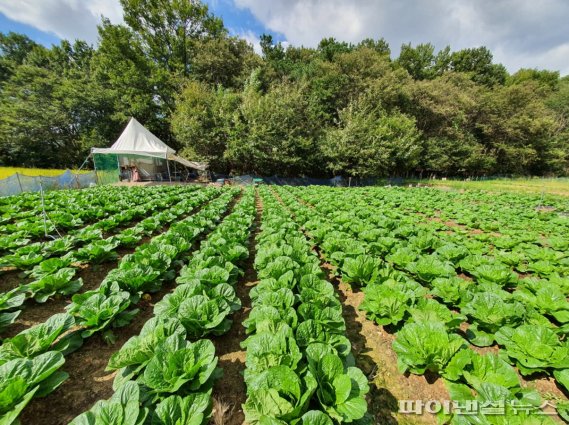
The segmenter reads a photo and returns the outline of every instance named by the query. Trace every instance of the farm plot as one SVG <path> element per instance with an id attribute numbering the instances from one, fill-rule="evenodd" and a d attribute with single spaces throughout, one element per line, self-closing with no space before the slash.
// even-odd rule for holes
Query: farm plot
<path id="1" fill-rule="evenodd" d="M 434 189 L 288 187 L 224 188 L 168 187 L 137 192 L 145 202 L 123 191 L 124 206 L 137 214 L 123 217 L 117 209 L 70 229 L 54 242 L 23 234 L 24 243 L 5 248 L 3 273 L 12 283 L 3 282 L 0 304 L 4 326 L 0 356 L 0 423 L 44 424 L 47 410 L 52 424 L 269 424 L 273 425 L 396 424 L 553 424 L 568 418 L 569 324 L 569 232 L 568 203 L 528 195 L 442 192 Z M 13 262 L 28 246 L 39 246 L 40 260 Z M 67 247 L 51 251 L 45 247 L 69 237 Z M 22 220 L 30 219 L 22 207 Z"/>
<path id="2" fill-rule="evenodd" d="M 424 375 L 431 381 L 443 378 L 449 394 L 443 396 L 463 404 L 475 402 L 480 406 L 497 401 L 505 403 L 503 414 L 495 417 L 479 411 L 473 423 L 549 423 L 553 420 L 540 409 L 556 403 L 559 416 L 567 418 L 567 377 L 569 362 L 567 339 L 569 304 L 566 297 L 569 292 L 567 238 L 569 221 L 563 213 L 568 205 L 561 202 L 554 209 L 542 210 L 534 199 L 509 195 L 500 198 L 479 193 L 463 197 L 430 190 L 371 189 L 350 191 L 315 188 L 276 189 L 321 250 L 323 257 L 333 265 L 337 275 L 357 293 L 362 288 L 364 297 L 355 304 L 381 327 L 386 339 L 393 339 L 392 350 L 385 351 L 384 356 L 395 355 L 400 373 Z M 441 391 L 439 387 L 424 387 L 422 398 L 429 400 Z M 463 221 L 463 226 L 432 219 L 442 214 Z M 466 415 L 452 415 L 447 419 L 457 423 L 471 423 Z M 462 208 L 467 216 L 471 208 L 478 212 L 477 216 L 459 217 Z M 414 387 L 408 398 L 416 400 L 420 385 Z"/>
<path id="3" fill-rule="evenodd" d="M 217 220 L 224 214 L 238 190 L 223 191 L 220 196 L 201 208 L 197 213 L 186 217 L 147 243 L 137 247 L 134 252 L 123 257 L 116 268 L 109 272 L 96 289 L 74 295 L 63 311 L 55 313 L 43 323 L 37 324 L 4 341 L 0 348 L 2 368 L 5 375 L 1 381 L 20 385 L 15 390 L 10 386 L 5 389 L 6 404 L 2 416 L 10 424 L 35 394 L 45 395 L 58 387 L 66 379 L 66 374 L 58 370 L 63 364 L 65 355 L 73 355 L 85 340 L 95 335 L 101 335 L 111 344 L 116 337 L 110 329 L 127 325 L 139 313 L 135 306 L 146 301 L 140 295 L 159 292 L 163 282 L 168 281 L 179 261 L 190 248 L 193 241 L 200 235 L 213 229 Z M 170 213 L 170 221 L 182 214 L 188 214 L 196 205 L 195 200 L 203 202 L 220 191 L 213 189 L 204 189 L 205 197 L 192 189 L 188 193 L 190 205 L 181 201 L 180 206 L 184 210 L 177 215 Z M 4 296 L 9 300 L 4 305 L 11 310 L 18 307 L 13 294 L 17 292 L 18 302 L 28 295 L 29 285 L 23 285 Z M 17 315 L 18 311 L 3 312 L 3 317 Z M 76 286 L 78 282 L 71 281 L 68 285 Z M 37 421 L 42 417 L 35 415 Z M 64 408 L 60 413 L 66 413 Z"/>

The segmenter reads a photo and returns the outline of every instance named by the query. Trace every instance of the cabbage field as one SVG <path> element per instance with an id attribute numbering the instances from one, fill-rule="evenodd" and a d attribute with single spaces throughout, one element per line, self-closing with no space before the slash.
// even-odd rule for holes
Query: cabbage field
<path id="1" fill-rule="evenodd" d="M 269 186 L 251 187 L 156 186 L 148 187 L 105 187 L 45 193 L 45 202 L 34 192 L 0 200 L 0 424 L 106 424 L 159 425 L 244 424 L 258 425 L 411 424 L 556 424 L 569 420 L 569 198 L 527 194 L 472 191 L 455 192 L 429 188 L 350 188 Z"/>

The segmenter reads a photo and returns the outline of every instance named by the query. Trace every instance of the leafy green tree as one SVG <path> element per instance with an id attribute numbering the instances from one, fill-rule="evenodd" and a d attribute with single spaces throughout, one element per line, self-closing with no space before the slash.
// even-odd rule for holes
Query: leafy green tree
<path id="1" fill-rule="evenodd" d="M 357 48 L 366 48 L 371 49 L 382 55 L 389 57 L 391 54 L 391 50 L 389 45 L 387 41 L 383 38 L 375 40 L 370 38 L 366 38 L 357 44 Z"/>
<path id="2" fill-rule="evenodd" d="M 451 53 L 451 67 L 456 72 L 461 72 L 469 74 L 474 81 L 480 84 L 488 86 L 501 85 L 505 84 L 508 74 L 504 66 L 500 64 L 493 64 L 493 56 L 489 49 L 485 47 L 464 49 Z"/>
<path id="3" fill-rule="evenodd" d="M 263 175 L 297 176 L 301 175 L 321 175 L 326 171 L 322 165 L 317 139 L 321 130 L 310 111 L 306 86 L 285 82 L 274 85 L 269 92 L 263 95 L 258 89 L 259 85 L 253 78 L 244 91 L 241 113 L 246 126 L 241 133 L 242 137 L 231 137 L 225 158 L 232 164 L 232 169 L 237 172 L 245 172 Z"/>
<path id="4" fill-rule="evenodd" d="M 412 77 L 417 80 L 430 79 L 434 77 L 435 49 L 433 45 L 429 43 L 425 44 L 420 44 L 413 48 L 410 43 L 401 45 L 401 51 L 397 63 L 407 70 Z"/>
<path id="5" fill-rule="evenodd" d="M 240 132 L 241 124 L 239 113 L 241 101 L 240 95 L 223 88 L 212 89 L 206 84 L 195 81 L 187 84 L 177 99 L 177 107 L 172 119 L 172 127 L 175 137 L 183 147 L 182 154 L 188 158 L 209 163 L 211 168 L 219 172 L 231 172 L 231 165 L 225 160 L 225 153 L 232 138 L 240 141 L 245 134 Z"/>
<path id="6" fill-rule="evenodd" d="M 92 81 L 83 76 L 75 78 L 67 77 L 47 69 L 22 64 L 4 85 L 0 99 L 0 113 L 2 117 L 0 121 L 0 161 L 7 165 L 21 165 L 33 167 L 70 167 L 80 164 L 86 156 L 90 147 L 105 142 L 108 128 L 104 123 L 110 112 L 107 97 Z"/>
<path id="7" fill-rule="evenodd" d="M 198 80 L 214 85 L 219 85 L 229 88 L 242 88 L 245 80 L 253 69 L 262 65 L 262 62 L 255 54 L 252 47 L 244 40 L 234 37 L 221 37 L 217 38 L 209 38 L 202 40 L 196 41 L 196 51 L 192 62 L 192 77 Z"/>
<path id="8" fill-rule="evenodd" d="M 340 112 L 340 121 L 337 128 L 329 128 L 323 142 L 323 150 L 328 162 L 329 169 L 335 174 L 345 174 L 355 177 L 372 177 L 392 175 L 401 175 L 413 169 L 417 164 L 421 150 L 419 139 L 420 134 L 417 130 L 414 119 L 400 113 L 387 114 L 381 108 L 375 107 L 364 98 L 354 102 Z"/>
<path id="9" fill-rule="evenodd" d="M 12 74 L 15 67 L 22 65 L 28 56 L 34 49 L 41 48 L 38 44 L 25 35 L 12 32 L 5 34 L 0 32 L 0 83 L 8 79 Z"/>
<path id="10" fill-rule="evenodd" d="M 283 48 L 282 43 L 274 43 L 272 35 L 268 34 L 262 34 L 260 37 L 260 44 L 263 56 L 266 61 L 271 62 L 277 62 L 283 60 L 285 56 L 285 49 Z"/>
<path id="11" fill-rule="evenodd" d="M 478 136 L 482 143 L 495 152 L 497 160 L 495 172 L 501 174 L 541 174 L 547 167 L 547 163 L 553 153 L 551 141 L 554 137 L 556 128 L 555 115 L 544 105 L 544 99 L 548 90 L 533 81 L 526 82 L 485 92 L 480 99 L 480 112 L 475 123 Z"/>
<path id="12" fill-rule="evenodd" d="M 323 59 L 330 61 L 334 60 L 335 56 L 342 53 L 347 53 L 353 50 L 353 46 L 345 42 L 338 42 L 335 38 L 331 37 L 322 39 L 319 44 L 317 49 L 321 55 Z"/>
<path id="13" fill-rule="evenodd" d="M 38 47 L 39 45 L 27 36 L 19 33 L 9 32 L 8 34 L 0 33 L 0 56 L 4 59 L 11 61 L 17 65 L 22 65 L 28 55 L 33 49 Z"/>
<path id="14" fill-rule="evenodd" d="M 115 127 L 114 135 L 106 144 L 118 136 L 121 130 L 130 117 L 135 117 L 169 145 L 173 141 L 169 129 L 169 125 L 163 118 L 169 116 L 175 105 L 174 92 L 177 86 L 177 81 L 173 80 L 170 74 L 161 68 L 146 55 L 142 43 L 128 27 L 121 25 L 114 25 L 105 19 L 99 28 L 99 47 L 92 60 L 92 69 L 93 77 L 107 94 L 113 110 L 112 117 Z"/>
<path id="15" fill-rule="evenodd" d="M 552 90 L 557 90 L 559 83 L 559 72 L 557 71 L 540 70 L 536 69 L 530 69 L 522 68 L 512 75 L 508 77 L 507 82 L 508 85 L 519 84 L 525 81 L 534 81 L 538 82 L 542 86 L 550 88 Z"/>
<path id="16" fill-rule="evenodd" d="M 212 15 L 209 11 L 207 5 L 199 1 L 177 0 L 120 0 L 123 10 L 125 22 L 140 39 L 142 45 L 150 59 L 154 61 L 169 72 L 180 73 L 187 77 L 191 71 L 191 61 L 196 48 L 195 44 L 196 40 L 211 37 L 216 37 L 225 34 L 222 20 Z"/>

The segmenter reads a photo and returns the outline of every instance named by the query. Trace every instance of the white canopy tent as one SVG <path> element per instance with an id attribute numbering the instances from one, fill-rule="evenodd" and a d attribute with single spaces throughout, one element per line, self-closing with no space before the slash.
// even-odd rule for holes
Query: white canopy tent
<path id="1" fill-rule="evenodd" d="M 96 155 L 103 155 L 107 154 L 118 155 L 136 155 L 142 157 L 165 159 L 168 166 L 168 176 L 170 172 L 168 161 L 174 161 L 186 167 L 202 171 L 207 169 L 207 164 L 187 160 L 176 155 L 176 151 L 167 145 L 153 134 L 134 118 L 131 118 L 128 124 L 123 132 L 114 144 L 109 148 L 92 148 L 91 154 Z"/>

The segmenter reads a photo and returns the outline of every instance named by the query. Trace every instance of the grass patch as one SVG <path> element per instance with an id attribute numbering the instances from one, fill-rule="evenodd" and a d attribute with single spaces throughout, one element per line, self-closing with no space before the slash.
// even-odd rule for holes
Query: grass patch
<path id="1" fill-rule="evenodd" d="M 426 184 L 433 186 L 438 186 L 467 190 L 471 189 L 491 191 L 502 191 L 540 194 L 540 193 L 569 196 L 569 179 L 565 178 L 550 179 L 540 178 L 529 178 L 527 179 L 502 179 L 478 181 L 440 180 L 427 180 L 417 181 L 417 183 Z"/>
<path id="2" fill-rule="evenodd" d="M 67 170 L 63 169 L 47 169 L 35 168 L 13 167 L 0 167 L 0 179 L 3 179 L 15 174 L 15 173 L 19 173 L 28 176 L 57 176 L 62 174 Z M 85 174 L 91 172 L 88 170 L 81 170 L 83 171 L 71 170 L 75 173 Z"/>

